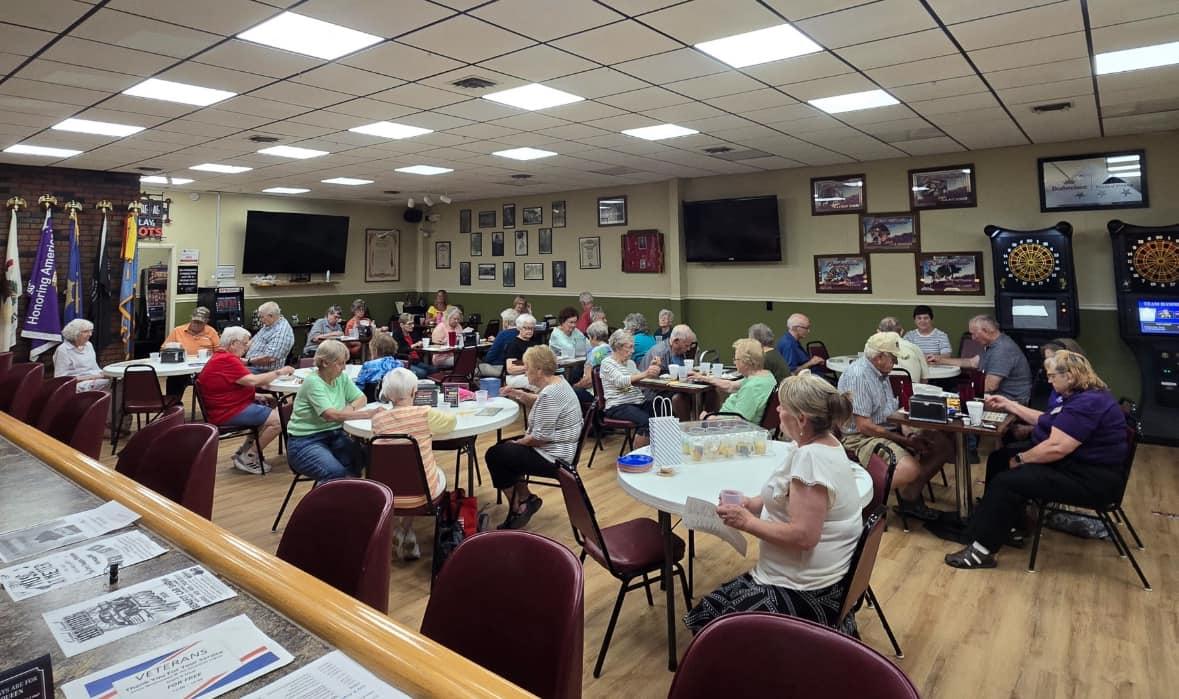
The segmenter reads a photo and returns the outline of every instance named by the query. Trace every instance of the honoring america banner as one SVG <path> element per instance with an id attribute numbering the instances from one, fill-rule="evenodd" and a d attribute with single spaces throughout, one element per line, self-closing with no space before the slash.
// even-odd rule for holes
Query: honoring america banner
<path id="1" fill-rule="evenodd" d="M 69 212 L 69 220 L 70 230 L 69 239 L 70 247 L 65 304 L 63 312 L 63 324 L 78 318 L 85 318 L 83 306 L 81 264 L 79 245 L 79 227 L 77 214 L 82 205 L 72 201 L 67 206 Z"/>
<path id="2" fill-rule="evenodd" d="M 15 345 L 17 338 L 19 298 L 22 292 L 22 284 L 19 260 L 17 210 L 25 204 L 24 200 L 18 197 L 8 199 L 7 206 L 12 209 L 4 265 L 4 283 L 0 290 L 0 300 L 3 304 L 0 308 L 0 351 L 8 351 Z"/>
<path id="3" fill-rule="evenodd" d="M 30 298 L 26 308 L 25 321 L 20 336 L 31 340 L 30 359 L 35 360 L 43 353 L 51 350 L 61 342 L 61 316 L 59 311 L 55 245 L 53 240 L 52 207 L 56 202 L 56 197 L 42 196 L 41 203 L 47 209 L 35 260 L 26 291 Z"/>
<path id="4" fill-rule="evenodd" d="M 135 300 L 137 281 L 137 221 L 138 205 L 133 203 L 126 217 L 121 258 L 123 262 L 123 272 L 119 298 L 120 338 L 124 346 L 125 359 L 131 359 L 133 354 L 133 332 Z"/>

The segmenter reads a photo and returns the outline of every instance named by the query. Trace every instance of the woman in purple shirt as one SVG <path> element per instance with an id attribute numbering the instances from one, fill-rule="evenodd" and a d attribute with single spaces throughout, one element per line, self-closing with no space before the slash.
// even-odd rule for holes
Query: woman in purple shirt
<path id="1" fill-rule="evenodd" d="M 1015 443 L 992 453 L 988 459 L 986 492 L 966 531 L 970 543 L 958 552 L 946 555 L 945 562 L 952 567 L 967 569 L 996 567 L 995 554 L 1007 541 L 1023 514 L 1026 499 L 1051 499 L 1082 503 L 1105 504 L 1116 496 L 1124 478 L 1122 467 L 1127 451 L 1125 414 L 1084 356 L 1062 349 L 1045 361 L 1045 370 L 1053 389 L 1062 396 L 1061 404 L 1044 412 L 1033 410 L 1002 397 L 987 398 L 987 409 L 1007 411 L 1024 421 L 1034 425 L 1030 441 Z"/>

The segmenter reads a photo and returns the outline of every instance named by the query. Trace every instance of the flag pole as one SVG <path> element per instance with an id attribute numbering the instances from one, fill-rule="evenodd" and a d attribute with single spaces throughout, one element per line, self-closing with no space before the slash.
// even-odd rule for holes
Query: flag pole
<path id="1" fill-rule="evenodd" d="M 66 299 L 63 311 L 63 325 L 75 319 L 85 317 L 82 293 L 81 259 L 80 250 L 80 230 L 78 214 L 83 208 L 82 204 L 75 200 L 71 200 L 65 205 L 70 223 L 69 250 L 70 249 L 67 272 Z"/>
<path id="2" fill-rule="evenodd" d="M 28 207 L 26 201 L 17 195 L 7 199 L 6 205 L 11 211 L 9 233 L 4 261 L 4 286 L 0 290 L 0 300 L 2 304 L 0 311 L 0 351 L 9 351 L 16 343 L 19 318 L 19 301 L 23 287 L 20 268 L 18 234 L 18 210 Z"/>

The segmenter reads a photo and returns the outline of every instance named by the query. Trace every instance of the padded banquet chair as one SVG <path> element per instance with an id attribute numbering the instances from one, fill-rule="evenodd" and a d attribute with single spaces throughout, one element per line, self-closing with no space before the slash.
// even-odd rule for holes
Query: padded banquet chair
<path id="1" fill-rule="evenodd" d="M 14 359 L 14 352 L 0 352 L 0 382 L 3 382 L 5 376 L 12 366 Z"/>
<path id="2" fill-rule="evenodd" d="M 276 556 L 382 612 L 387 614 L 393 535 L 393 494 L 385 484 L 370 480 L 346 478 L 327 482 L 313 489 L 297 505 L 279 543 Z"/>
<path id="3" fill-rule="evenodd" d="M 143 428 L 142 415 L 149 415 L 148 423 L 172 405 L 180 404 L 180 400 L 174 396 L 166 396 L 161 390 L 158 377 L 154 367 L 147 365 L 132 365 L 126 366 L 122 381 L 121 398 L 115 427 L 112 431 L 112 455 L 116 453 L 118 440 L 124 418 L 129 415 L 135 415 L 137 428 Z"/>
<path id="4" fill-rule="evenodd" d="M 155 438 L 148 447 L 134 478 L 138 482 L 211 521 L 218 445 L 217 431 L 214 426 L 203 423 L 188 423 L 172 427 L 163 438 Z"/>
<path id="5" fill-rule="evenodd" d="M 668 699 L 712 699 L 723 696 L 740 697 L 805 697 L 895 699 L 919 699 L 919 694 L 910 679 L 883 655 L 854 639 L 811 621 L 789 616 L 760 612 L 744 612 L 726 615 L 712 622 L 697 634 L 686 650 L 669 692 Z"/>
<path id="6" fill-rule="evenodd" d="M 45 432 L 95 460 L 99 459 L 104 438 L 104 431 L 111 404 L 111 395 L 106 391 L 90 391 L 75 393 L 71 384 L 69 398 L 48 423 Z"/>
<path id="7" fill-rule="evenodd" d="M 819 357 L 825 360 L 830 359 L 830 354 L 824 342 L 819 340 L 807 342 L 806 349 L 809 356 L 814 357 Z M 811 372 L 834 384 L 838 384 L 838 375 L 824 363 L 819 366 L 811 367 Z"/>
<path id="8" fill-rule="evenodd" d="M 483 333 L 483 337 L 490 337 L 495 338 L 499 333 L 501 329 L 501 320 L 497 318 L 488 322 L 485 332 Z"/>
<path id="9" fill-rule="evenodd" d="M 421 633 L 539 697 L 580 698 L 582 685 L 584 622 L 584 576 L 581 564 L 569 549 L 554 540 L 523 530 L 483 532 L 463 541 L 452 553 L 436 579 L 422 623 Z M 527 598 L 517 605 L 509 602 L 523 593 Z M 537 571 L 543 571 L 544 584 L 538 584 Z"/>
<path id="10" fill-rule="evenodd" d="M 591 468 L 597 451 L 604 448 L 602 444 L 602 438 L 604 430 L 622 430 L 624 435 L 619 453 L 620 457 L 634 448 L 633 444 L 637 426 L 634 422 L 622 419 L 612 418 L 605 415 L 605 402 L 604 389 L 601 378 L 600 365 L 592 368 L 592 381 L 594 389 L 595 399 L 592 417 L 595 422 L 594 431 L 595 444 L 592 449 L 587 468 Z"/>
<path id="11" fill-rule="evenodd" d="M 144 460 L 149 448 L 154 441 L 174 428 L 185 423 L 184 416 L 184 407 L 180 405 L 173 405 L 156 419 L 137 432 L 128 439 L 123 449 L 119 454 L 115 470 L 128 477 L 138 481 L 137 474 L 145 462 Z"/>
<path id="12" fill-rule="evenodd" d="M 260 426 L 248 426 L 214 425 L 218 432 L 219 441 L 249 436 L 253 438 L 254 449 L 257 455 L 259 464 L 264 464 L 265 462 L 260 441 Z M 200 384 L 199 375 L 193 377 L 194 399 L 198 405 L 202 416 L 206 421 L 208 414 L 204 403 L 203 394 Z M 264 466 L 260 471 L 260 475 L 265 475 L 268 469 Z"/>
<path id="13" fill-rule="evenodd" d="M 314 357 L 301 357 L 298 362 L 298 368 L 312 368 L 315 366 L 314 361 Z"/>
<path id="14" fill-rule="evenodd" d="M 958 345 L 958 357 L 963 359 L 977 356 L 982 354 L 983 346 L 972 338 L 970 332 L 966 331 L 960 337 Z"/>
<path id="15" fill-rule="evenodd" d="M 38 362 L 29 362 L 13 364 L 0 381 L 0 412 L 6 412 L 14 418 L 23 422 L 27 422 L 29 411 L 38 389 L 43 380 L 44 372 L 44 365 Z"/>
<path id="16" fill-rule="evenodd" d="M 27 423 L 46 433 L 49 425 L 60 410 L 77 393 L 76 386 L 76 377 L 55 377 L 43 381 L 38 388 L 31 402 L 27 415 Z"/>
<path id="17" fill-rule="evenodd" d="M 422 497 L 425 502 L 417 507 L 398 509 L 394 503 L 393 515 L 397 517 L 431 517 L 434 523 L 432 571 L 437 571 L 441 564 L 437 520 L 442 494 L 431 499 L 429 485 L 421 455 L 419 442 L 410 434 L 377 434 L 370 442 L 370 457 L 366 475 L 368 479 L 385 484 L 399 497 Z"/>
<path id="18" fill-rule="evenodd" d="M 645 590 L 649 606 L 653 606 L 651 584 L 663 582 L 662 570 L 665 558 L 663 533 L 658 523 L 650 518 L 637 518 L 603 528 L 599 527 L 594 509 L 582 481 L 576 472 L 560 465 L 557 472 L 575 540 L 582 546 L 581 561 L 590 556 L 621 582 L 619 591 L 593 672 L 594 677 L 599 677 L 609 645 L 626 593 L 641 588 Z M 684 569 L 680 562 L 685 554 L 685 543 L 680 537 L 673 535 L 673 558 L 672 567 L 680 580 L 687 608 L 691 607 Z M 674 585 L 669 579 L 665 584 Z"/>
<path id="19" fill-rule="evenodd" d="M 477 381 L 477 347 L 473 346 L 460 349 L 455 352 L 455 363 L 451 368 L 431 374 L 429 378 L 439 384 L 452 383 L 462 383 L 468 388 L 474 390 L 474 385 Z"/>
<path id="20" fill-rule="evenodd" d="M 851 558 L 848 571 L 843 580 L 843 584 L 845 592 L 836 628 L 840 628 L 847 616 L 858 608 L 862 600 L 867 601 L 874 609 L 892 645 L 897 658 L 905 657 L 888 623 L 878 599 L 870 587 L 870 579 L 873 571 L 884 529 L 886 510 L 880 505 L 866 519 L 862 533 Z"/>

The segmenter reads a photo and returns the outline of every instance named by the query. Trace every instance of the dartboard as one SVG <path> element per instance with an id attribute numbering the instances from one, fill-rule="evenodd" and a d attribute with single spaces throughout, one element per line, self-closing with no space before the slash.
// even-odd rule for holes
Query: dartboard
<path id="1" fill-rule="evenodd" d="M 1134 280 L 1144 286 L 1148 284 L 1152 287 L 1174 287 L 1179 281 L 1179 243 L 1174 239 L 1161 235 L 1150 237 L 1140 238 L 1130 246 L 1127 256 L 1131 274 Z"/>
<path id="2" fill-rule="evenodd" d="M 1053 246 L 1042 240 L 1033 240 L 1011 243 L 1004 253 L 1003 260 L 1007 273 L 1017 281 L 1027 286 L 1043 286 L 1060 274 L 1060 254 Z"/>

